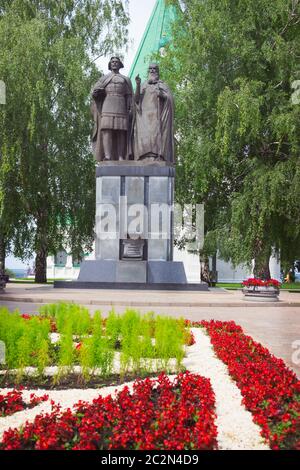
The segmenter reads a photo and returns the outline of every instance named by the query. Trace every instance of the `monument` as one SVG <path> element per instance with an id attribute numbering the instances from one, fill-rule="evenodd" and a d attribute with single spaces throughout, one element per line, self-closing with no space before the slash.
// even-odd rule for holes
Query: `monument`
<path id="1" fill-rule="evenodd" d="M 79 276 L 76 282 L 56 282 L 55 287 L 69 287 L 90 288 L 178 289 L 201 290 L 206 286 L 199 284 L 188 284 L 183 263 L 173 261 L 174 197 L 175 175 L 174 140 L 173 122 L 174 118 L 174 103 L 172 94 L 166 83 L 160 80 L 159 68 L 157 64 L 150 64 L 148 79 L 142 84 L 139 76 L 136 77 L 136 90 L 134 94 L 131 80 L 119 73 L 123 65 L 119 57 L 113 56 L 109 62 L 109 73 L 99 79 L 92 91 L 92 111 L 94 119 L 94 130 L 92 136 L 92 147 L 97 164 L 96 171 L 96 212 L 95 235 L 95 260 L 82 262 Z"/>

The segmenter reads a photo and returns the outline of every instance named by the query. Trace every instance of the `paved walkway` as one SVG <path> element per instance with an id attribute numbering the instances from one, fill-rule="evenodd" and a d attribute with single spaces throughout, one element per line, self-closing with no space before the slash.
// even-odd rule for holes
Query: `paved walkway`
<path id="1" fill-rule="evenodd" d="M 84 290 L 76 289 L 54 289 L 52 285 L 43 285 L 10 283 L 5 290 L 5 292 L 0 294 L 0 300 L 9 301 L 44 303 L 63 301 L 75 302 L 80 304 L 91 305 L 105 305 L 118 306 L 118 305 L 154 307 L 204 307 L 221 306 L 226 307 L 247 306 L 252 307 L 261 306 L 262 302 L 244 301 L 241 291 L 231 291 L 223 289 L 212 289 L 208 292 L 164 291 L 124 290 L 100 290 L 88 289 Z M 280 302 L 275 304 L 271 302 L 264 302 L 262 308 L 273 307 L 275 306 L 280 307 L 292 306 L 300 308 L 300 293 L 293 293 L 282 291 L 280 295 Z"/>
<path id="2" fill-rule="evenodd" d="M 268 348 L 275 356 L 283 358 L 288 365 L 300 376 L 300 294 L 284 292 L 280 294 L 281 301 L 277 303 L 264 303 L 244 302 L 240 291 L 226 291 L 222 290 L 207 292 L 196 292 L 111 291 L 100 291 L 88 290 L 82 291 L 53 289 L 52 286 L 45 286 L 9 284 L 5 294 L 0 295 L 0 305 L 5 305 L 12 310 L 19 308 L 22 313 L 36 313 L 41 303 L 55 302 L 60 300 L 77 302 L 87 306 L 92 313 L 99 308 L 106 315 L 113 306 L 116 311 L 121 313 L 128 307 L 133 306 L 144 312 L 152 310 L 158 314 L 171 315 L 177 317 L 182 317 L 197 321 L 204 319 L 233 320 L 244 328 L 245 332 Z"/>

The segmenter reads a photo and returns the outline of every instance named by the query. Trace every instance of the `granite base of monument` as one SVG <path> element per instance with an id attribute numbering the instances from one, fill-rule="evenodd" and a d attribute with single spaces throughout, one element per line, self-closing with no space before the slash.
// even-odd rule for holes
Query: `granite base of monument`
<path id="1" fill-rule="evenodd" d="M 96 189 L 95 260 L 85 261 L 81 264 L 80 273 L 77 281 L 55 281 L 54 288 L 91 289 L 133 289 L 156 290 L 181 290 L 208 291 L 207 285 L 201 283 L 189 284 L 187 280 L 183 263 L 173 261 L 173 238 L 174 224 L 172 211 L 174 203 L 175 170 L 174 165 L 163 162 L 152 163 L 130 162 L 104 162 L 96 169 Z M 136 219 L 140 213 L 138 229 L 131 230 Z M 124 230 L 124 221 L 128 222 Z"/>
<path id="2" fill-rule="evenodd" d="M 194 291 L 208 291 L 207 284 L 188 283 L 186 277 L 184 266 L 182 262 L 140 261 L 93 260 L 95 261 L 86 261 L 82 263 L 79 276 L 77 281 L 54 281 L 54 288 L 87 289 L 123 289 L 130 290 L 134 289 L 149 290 L 171 290 Z"/>
<path id="3" fill-rule="evenodd" d="M 97 260 L 93 261 L 86 261 L 82 264 L 78 280 L 78 282 L 115 282 L 140 283 L 161 284 L 167 283 L 172 284 L 186 284 L 187 280 L 183 263 L 179 262 L 151 261 L 118 261 Z"/>

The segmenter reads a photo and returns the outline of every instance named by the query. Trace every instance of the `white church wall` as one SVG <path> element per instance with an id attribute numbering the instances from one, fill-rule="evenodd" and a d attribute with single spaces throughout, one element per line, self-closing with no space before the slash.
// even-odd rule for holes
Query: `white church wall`
<path id="1" fill-rule="evenodd" d="M 55 256 L 47 256 L 47 279 L 56 279 L 75 280 L 78 278 L 80 270 L 80 265 L 73 265 L 73 259 L 71 254 L 66 254 L 66 260 L 63 265 L 59 265 L 55 264 Z M 95 251 L 94 249 L 89 255 L 85 256 L 85 260 L 95 260 Z"/>
<path id="2" fill-rule="evenodd" d="M 79 273 L 81 267 L 72 265 L 72 255 L 67 255 L 66 262 L 64 266 L 55 265 L 55 257 L 50 255 L 47 259 L 47 279 L 60 279 L 77 280 Z M 253 276 L 252 272 L 244 266 L 239 266 L 235 268 L 229 263 L 217 258 L 218 282 L 229 283 L 239 283 L 249 277 Z M 198 283 L 200 278 L 200 264 L 198 255 L 190 253 L 184 250 L 180 250 L 175 247 L 174 250 L 174 261 L 180 261 L 184 263 L 188 282 L 194 283 Z M 280 262 L 275 255 L 270 258 L 270 265 L 271 277 L 280 281 Z M 87 260 L 95 260 L 95 253 L 94 251 L 84 258 Z"/>
<path id="3" fill-rule="evenodd" d="M 217 262 L 218 282 L 223 283 L 239 283 L 248 278 L 253 276 L 252 270 L 242 265 L 235 267 L 230 263 L 218 258 Z M 174 261 L 180 261 L 184 263 L 187 276 L 188 282 L 199 282 L 200 272 L 200 263 L 198 255 L 190 253 L 184 250 L 179 250 L 175 246 L 174 251 Z M 280 281 L 280 273 L 281 269 L 280 260 L 275 256 L 270 257 L 270 269 L 271 277 Z M 211 267 L 211 259 L 210 261 L 210 269 Z"/>

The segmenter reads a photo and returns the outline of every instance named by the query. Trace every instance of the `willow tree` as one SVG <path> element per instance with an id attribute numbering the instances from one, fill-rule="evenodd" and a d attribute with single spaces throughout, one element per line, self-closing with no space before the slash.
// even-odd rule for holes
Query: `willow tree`
<path id="1" fill-rule="evenodd" d="M 36 254 L 36 282 L 46 282 L 46 259 L 48 254 L 56 251 L 67 241 L 76 255 L 91 247 L 93 239 L 94 211 L 94 161 L 90 151 L 89 139 L 91 128 L 89 100 L 91 85 L 100 76 L 95 64 L 96 58 L 126 45 L 128 19 L 127 10 L 122 1 L 94 0 L 74 1 L 0 0 L 0 77 L 6 84 L 7 93 L 6 104 L 0 108 L 0 150 L 2 156 L 14 156 L 10 184 L 11 194 L 16 190 L 22 215 L 22 224 L 19 223 L 19 210 L 10 214 L 4 221 L 16 227 L 13 238 L 14 251 L 17 256 L 23 257 L 32 252 Z M 12 197 L 5 203 L 14 205 L 16 200 Z M 4 201 L 2 197 L 2 209 L 5 214 Z"/>
<path id="2" fill-rule="evenodd" d="M 180 1 L 170 0 L 171 4 L 181 5 L 182 12 L 174 26 L 172 43 L 166 56 L 161 60 L 165 79 L 173 86 L 177 105 L 178 169 L 177 198 L 182 202 L 204 202 L 206 206 L 206 237 L 203 255 L 207 257 L 218 249 L 223 257 L 236 263 L 249 263 L 255 258 L 255 271 L 257 275 L 269 276 L 268 262 L 272 250 L 279 251 L 285 260 L 299 255 L 298 245 L 300 229 L 300 189 L 298 184 L 300 167 L 300 100 L 294 99 L 298 92 L 297 85 L 300 76 L 299 61 L 300 39 L 300 0 L 240 0 L 194 0 Z"/>

